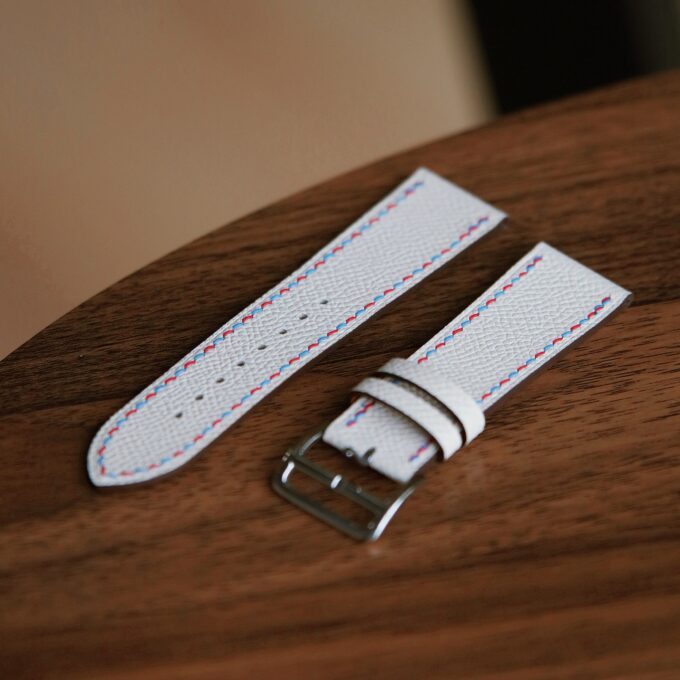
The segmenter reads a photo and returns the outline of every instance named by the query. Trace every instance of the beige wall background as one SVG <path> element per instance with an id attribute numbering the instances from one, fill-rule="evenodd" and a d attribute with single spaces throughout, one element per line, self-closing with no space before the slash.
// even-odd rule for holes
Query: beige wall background
<path id="1" fill-rule="evenodd" d="M 442 0 L 272 0 L 219 2 L 60 0 L 0 1 L 0 358 L 77 304 L 146 263 L 204 233 L 294 191 L 399 150 L 483 122 L 493 114 L 486 81 L 464 2 Z"/>

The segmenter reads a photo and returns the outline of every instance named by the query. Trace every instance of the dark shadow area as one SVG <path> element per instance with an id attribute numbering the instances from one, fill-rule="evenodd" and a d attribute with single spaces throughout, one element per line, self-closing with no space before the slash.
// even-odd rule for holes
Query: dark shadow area
<path id="1" fill-rule="evenodd" d="M 481 49 L 487 63 L 499 113 L 504 113 L 632 77 L 680 66 L 680 3 L 676 0 L 574 0 L 558 2 L 546 2 L 538 0 L 471 0 L 470 6 L 479 34 Z"/>

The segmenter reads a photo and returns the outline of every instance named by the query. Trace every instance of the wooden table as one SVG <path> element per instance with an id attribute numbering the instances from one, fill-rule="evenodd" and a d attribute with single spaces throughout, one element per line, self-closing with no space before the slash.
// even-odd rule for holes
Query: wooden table
<path id="1" fill-rule="evenodd" d="M 550 678 L 680 678 L 680 74 L 671 73 L 596 92 L 505 118 L 487 127 L 423 146 L 322 184 L 224 227 L 135 273 L 60 319 L 0 364 L 0 592 L 0 677 L 7 678 L 480 678 L 500 680 Z M 634 303 L 518 392 L 510 408 L 499 410 L 475 444 L 434 470 L 377 544 L 355 544 L 273 495 L 267 479 L 285 448 L 309 427 L 338 413 L 355 381 L 392 356 L 405 356 L 441 327 L 538 240 L 546 240 L 634 292 Z M 105 418 L 189 349 L 309 256 L 420 164 L 443 174 L 510 213 L 510 222 L 424 282 L 278 390 L 182 471 L 155 484 L 103 493 L 89 485 L 84 469 L 88 442 Z"/>

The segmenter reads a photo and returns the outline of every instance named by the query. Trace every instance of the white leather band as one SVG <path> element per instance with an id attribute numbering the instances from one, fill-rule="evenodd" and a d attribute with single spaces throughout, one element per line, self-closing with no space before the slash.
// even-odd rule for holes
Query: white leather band
<path id="1" fill-rule="evenodd" d="M 468 444 L 483 431 L 485 424 L 485 418 L 482 410 L 472 397 L 434 368 L 426 363 L 418 363 L 394 357 L 379 369 L 379 373 L 390 375 L 405 381 L 419 388 L 445 406 L 448 410 L 460 423 L 463 429 L 465 437 L 465 443 Z M 444 453 L 445 458 L 449 457 Z"/>
<path id="2" fill-rule="evenodd" d="M 88 473 L 95 484 L 108 486 L 147 481 L 180 467 L 226 430 L 234 422 L 302 366 L 496 226 L 504 218 L 504 214 L 426 169 L 422 168 L 291 275 L 226 324 L 110 417 L 94 438 L 88 456 Z"/>
<path id="3" fill-rule="evenodd" d="M 627 291 L 544 243 L 540 243 L 439 333 L 408 358 L 412 364 L 431 367 L 447 382 L 456 385 L 473 398 L 484 412 L 548 361 L 601 322 L 621 305 L 630 295 Z M 396 410 L 365 397 L 354 403 L 327 427 L 323 437 L 326 442 L 341 451 L 349 449 L 359 452 L 374 450 L 367 464 L 394 481 L 406 483 L 436 454 L 439 448 L 424 428 L 419 427 Z"/>
<path id="4" fill-rule="evenodd" d="M 384 380 L 376 378 L 367 378 L 356 386 L 353 391 L 363 394 L 391 408 L 412 421 L 427 433 L 437 443 L 445 458 L 449 457 L 463 445 L 460 429 L 452 418 L 444 413 L 433 404 L 401 387 Z M 367 452 L 356 452 L 365 457 Z"/>

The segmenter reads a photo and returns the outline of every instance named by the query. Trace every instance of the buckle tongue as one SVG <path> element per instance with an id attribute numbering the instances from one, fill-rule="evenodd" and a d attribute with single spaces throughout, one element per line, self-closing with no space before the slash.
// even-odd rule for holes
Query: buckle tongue
<path id="1" fill-rule="evenodd" d="M 390 498 L 379 498 L 344 478 L 342 475 L 333 473 L 305 457 L 306 452 L 322 438 L 324 427 L 310 435 L 303 438 L 287 451 L 282 460 L 282 464 L 272 477 L 272 486 L 277 493 L 298 507 L 353 538 L 360 541 L 374 541 L 378 539 L 397 511 L 415 489 L 419 479 L 405 486 L 398 494 Z M 332 491 L 367 510 L 372 518 L 364 525 L 346 518 L 299 491 L 290 482 L 291 475 L 296 470 L 315 480 Z M 364 458 L 348 450 L 347 455 L 361 460 Z"/>

